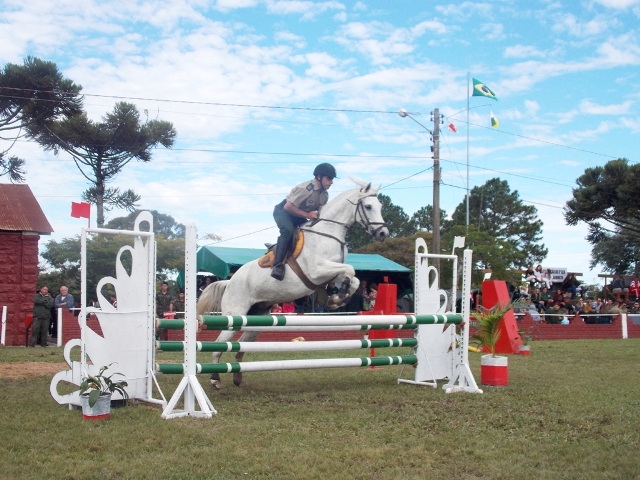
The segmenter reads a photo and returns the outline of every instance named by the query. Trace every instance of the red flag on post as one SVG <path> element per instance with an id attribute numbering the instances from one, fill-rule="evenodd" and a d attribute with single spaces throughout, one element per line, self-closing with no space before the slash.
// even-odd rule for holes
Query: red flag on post
<path id="1" fill-rule="evenodd" d="M 84 202 L 72 202 L 71 211 L 71 216 L 75 218 L 87 218 L 89 222 L 90 227 L 90 210 L 91 204 Z"/>
<path id="2" fill-rule="evenodd" d="M 450 123 L 448 126 L 448 130 L 454 133 L 458 133 L 458 131 L 456 127 L 453 123 Z"/>

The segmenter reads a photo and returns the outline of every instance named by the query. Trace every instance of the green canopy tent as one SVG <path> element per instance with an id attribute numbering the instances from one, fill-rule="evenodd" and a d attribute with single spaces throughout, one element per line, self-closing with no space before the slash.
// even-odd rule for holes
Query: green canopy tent
<path id="1" fill-rule="evenodd" d="M 243 265 L 260 257 L 265 253 L 265 248 L 235 248 L 211 246 L 202 246 L 197 253 L 197 271 L 202 272 L 207 272 L 216 276 L 221 279 L 225 279 Z M 349 253 L 345 263 L 352 265 L 356 271 L 358 278 L 366 278 L 370 283 L 383 281 L 383 277 L 388 276 L 391 283 L 397 283 L 399 292 L 404 289 L 411 288 L 411 270 L 378 254 L 363 254 Z M 184 283 L 184 272 L 181 271 L 176 282 L 182 287 Z"/>

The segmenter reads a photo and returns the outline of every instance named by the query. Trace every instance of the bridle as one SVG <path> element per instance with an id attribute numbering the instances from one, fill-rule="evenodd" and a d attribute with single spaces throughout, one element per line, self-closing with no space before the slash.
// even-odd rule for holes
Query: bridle
<path id="1" fill-rule="evenodd" d="M 375 236 L 379 230 L 386 227 L 386 222 L 371 222 L 366 213 L 366 210 L 362 202 L 366 197 L 377 197 L 377 194 L 370 194 L 360 198 L 356 204 L 350 200 L 348 200 L 352 205 L 356 205 L 356 208 L 354 216 L 354 221 L 349 224 L 326 218 L 319 218 L 312 221 L 306 228 L 300 226 L 300 230 L 331 238 L 337 241 L 343 248 L 346 242 L 333 235 L 310 229 L 321 221 L 337 224 L 345 228 L 345 232 L 356 222 L 362 226 L 371 236 Z M 370 227 L 374 226 L 379 225 L 374 229 L 370 229 Z M 358 219 L 358 215 L 360 216 L 360 220 Z"/>

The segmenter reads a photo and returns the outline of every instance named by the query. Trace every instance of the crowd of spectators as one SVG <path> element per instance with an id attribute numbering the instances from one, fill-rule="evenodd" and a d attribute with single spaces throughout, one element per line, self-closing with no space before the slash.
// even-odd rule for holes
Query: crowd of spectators
<path id="1" fill-rule="evenodd" d="M 550 287 L 543 276 L 542 266 L 538 265 L 535 269 L 530 265 L 524 273 L 524 283 L 518 288 L 514 289 L 512 296 L 512 301 L 519 305 L 521 310 L 527 310 L 535 321 L 544 321 L 550 324 L 569 324 L 575 316 L 579 315 L 585 323 L 592 324 L 612 323 L 619 313 L 640 314 L 640 279 L 637 275 L 627 287 L 625 283 L 624 277 L 618 274 L 614 275 L 612 282 L 604 288 L 605 297 L 588 298 L 582 290 L 581 284 L 574 273 L 568 273 L 562 282 L 557 284 L 557 288 Z M 609 292 L 613 298 L 606 298 Z M 634 297 L 634 301 L 629 301 L 630 297 Z"/>

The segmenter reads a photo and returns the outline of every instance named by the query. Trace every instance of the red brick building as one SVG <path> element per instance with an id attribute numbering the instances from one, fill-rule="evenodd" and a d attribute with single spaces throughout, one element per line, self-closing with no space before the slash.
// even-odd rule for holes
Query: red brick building
<path id="1" fill-rule="evenodd" d="M 7 306 L 6 346 L 25 345 L 25 318 L 33 312 L 33 297 L 36 291 L 38 275 L 38 242 L 41 235 L 49 235 L 53 230 L 28 185 L 0 184 L 0 308 Z"/>

